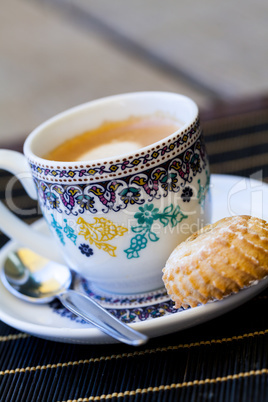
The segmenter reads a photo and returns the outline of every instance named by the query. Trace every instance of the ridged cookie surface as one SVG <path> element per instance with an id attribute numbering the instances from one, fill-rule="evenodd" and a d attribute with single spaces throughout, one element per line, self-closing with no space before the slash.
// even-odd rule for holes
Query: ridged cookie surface
<path id="1" fill-rule="evenodd" d="M 215 223 L 207 226 L 192 235 L 184 242 L 177 246 L 170 256 L 163 271 L 163 279 L 168 293 L 177 307 L 194 307 L 200 304 L 204 304 L 210 301 L 222 298 L 252 284 L 268 275 L 268 222 L 257 218 L 241 215 L 222 219 Z"/>

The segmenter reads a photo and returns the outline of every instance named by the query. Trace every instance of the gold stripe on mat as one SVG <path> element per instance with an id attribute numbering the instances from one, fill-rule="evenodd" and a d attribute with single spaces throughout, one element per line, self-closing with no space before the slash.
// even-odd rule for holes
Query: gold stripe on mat
<path id="1" fill-rule="evenodd" d="M 250 147 L 255 146 L 261 144 L 266 144 L 268 136 L 268 131 L 261 131 L 263 132 L 253 133 L 250 135 L 243 135 L 236 137 L 225 139 L 219 140 L 215 142 L 211 142 L 207 144 L 209 155 L 216 154 L 221 154 L 224 152 L 237 150 L 241 151 L 241 149 Z"/>
<path id="2" fill-rule="evenodd" d="M 9 375 L 7 374 L 23 373 L 40 370 L 54 369 L 71 366 L 76 366 L 82 364 L 97 363 L 103 361 L 108 361 L 116 359 L 130 358 L 138 356 L 142 356 L 155 353 L 173 351 L 181 349 L 188 349 L 194 347 L 205 346 L 209 346 L 213 344 L 219 344 L 243 340 L 247 338 L 251 338 L 268 334 L 268 329 L 264 329 L 266 330 L 251 332 L 253 333 L 246 333 L 242 335 L 238 335 L 231 337 L 227 338 L 215 339 L 210 340 L 177 345 L 157 348 L 153 349 L 147 349 L 143 351 L 137 351 L 126 353 L 119 354 L 115 355 L 105 356 L 76 361 L 71 361 L 63 363 L 57 363 L 53 364 L 41 365 L 31 367 L 11 369 L 0 371 L 0 376 Z"/>
<path id="3" fill-rule="evenodd" d="M 5 336 L 0 336 L 0 342 L 5 342 L 15 340 L 26 338 L 31 336 L 31 335 L 24 333 L 20 333 L 18 334 L 12 334 Z"/>
<path id="4" fill-rule="evenodd" d="M 166 385 L 162 385 L 153 387 L 143 388 L 144 389 L 139 388 L 135 390 L 129 391 L 119 392 L 115 392 L 111 394 L 103 394 L 99 396 L 92 396 L 84 398 L 80 398 L 72 400 L 62 401 L 57 402 L 85 402 L 106 400 L 114 398 L 118 398 L 127 396 L 131 396 L 157 392 L 164 391 L 169 391 L 173 389 L 177 389 L 186 387 L 190 387 L 208 384 L 212 384 L 245 378 L 253 376 L 257 376 L 265 374 L 268 374 L 268 368 L 264 368 L 260 370 L 253 370 L 246 372 L 242 372 L 222 377 L 211 378 L 207 378 L 203 380 L 197 380 L 179 383 L 174 383 Z"/>
<path id="5" fill-rule="evenodd" d="M 245 112 L 240 114 L 236 114 L 232 116 L 226 116 L 219 118 L 216 117 L 213 119 L 204 120 L 204 121 L 201 120 L 202 125 L 205 129 L 205 133 L 208 135 L 214 135 L 226 129 L 230 131 L 234 128 L 247 128 L 250 126 L 263 124 L 268 122 L 268 111 L 266 108 L 265 110 L 259 111 L 249 112 Z"/>

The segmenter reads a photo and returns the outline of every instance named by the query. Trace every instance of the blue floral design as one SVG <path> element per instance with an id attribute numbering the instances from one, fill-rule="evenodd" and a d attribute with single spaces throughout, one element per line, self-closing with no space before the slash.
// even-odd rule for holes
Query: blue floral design
<path id="1" fill-rule="evenodd" d="M 64 233 L 65 233 L 68 239 L 69 239 L 76 245 L 77 234 L 76 236 L 75 231 L 71 226 L 68 225 L 67 220 L 68 219 L 64 219 L 65 225 L 64 229 Z"/>
<path id="2" fill-rule="evenodd" d="M 55 219 L 54 215 L 52 214 L 51 213 L 52 220 L 51 224 L 50 222 L 51 227 L 55 230 L 58 237 L 62 244 L 65 245 L 64 236 L 62 232 L 63 229 L 61 225 L 59 225 L 59 224 Z"/>
<path id="3" fill-rule="evenodd" d="M 87 244 L 80 244 L 79 249 L 80 250 L 82 254 L 87 255 L 85 256 L 89 257 L 94 254 L 93 249 Z"/>
<path id="4" fill-rule="evenodd" d="M 190 202 L 191 198 L 193 195 L 193 189 L 192 191 L 191 187 L 188 186 L 184 188 L 182 192 L 181 199 L 182 197 L 183 202 Z"/>

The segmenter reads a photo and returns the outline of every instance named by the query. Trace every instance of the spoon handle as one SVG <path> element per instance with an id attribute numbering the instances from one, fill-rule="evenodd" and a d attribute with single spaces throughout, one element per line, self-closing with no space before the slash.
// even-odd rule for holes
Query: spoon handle
<path id="1" fill-rule="evenodd" d="M 135 346 L 137 346 L 147 342 L 148 338 L 147 336 L 136 331 L 120 321 L 112 315 L 100 305 L 91 298 L 81 293 L 71 290 L 69 290 L 62 293 L 58 296 L 63 305 L 69 310 L 75 314 L 81 317 L 86 321 L 91 323 L 105 333 L 122 342 Z"/>

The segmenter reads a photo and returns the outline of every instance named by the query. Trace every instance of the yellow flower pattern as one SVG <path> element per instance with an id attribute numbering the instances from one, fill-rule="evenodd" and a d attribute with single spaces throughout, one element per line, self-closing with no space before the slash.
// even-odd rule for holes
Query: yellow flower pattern
<path id="1" fill-rule="evenodd" d="M 84 236 L 85 240 L 89 241 L 90 245 L 95 244 L 96 247 L 108 253 L 111 257 L 116 257 L 115 251 L 117 247 L 110 244 L 108 242 L 113 239 L 117 236 L 122 236 L 129 230 L 122 226 L 116 225 L 111 221 L 105 218 L 94 217 L 94 222 L 90 223 L 86 222 L 81 216 L 77 221 L 80 230 L 78 234 Z"/>

